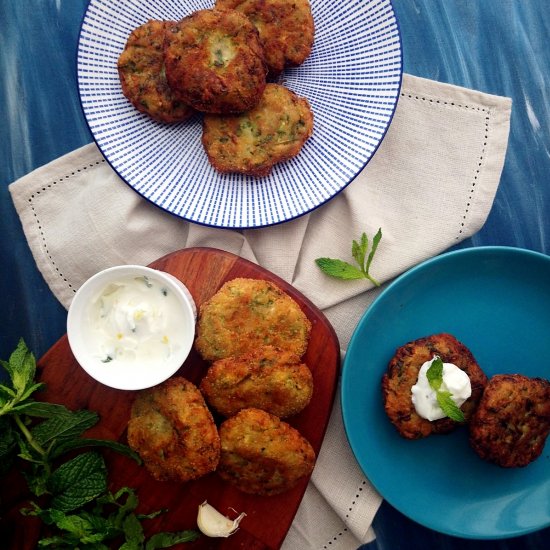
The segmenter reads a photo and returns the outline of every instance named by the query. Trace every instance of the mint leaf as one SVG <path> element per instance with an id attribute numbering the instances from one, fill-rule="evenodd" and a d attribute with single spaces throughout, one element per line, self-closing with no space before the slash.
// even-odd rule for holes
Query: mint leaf
<path id="1" fill-rule="evenodd" d="M 172 533 L 161 532 L 154 535 L 146 542 L 145 550 L 153 550 L 172 547 L 171 546 L 181 543 L 191 542 L 198 539 L 200 535 L 197 531 L 188 530 Z"/>
<path id="2" fill-rule="evenodd" d="M 381 228 L 379 228 L 374 238 L 373 239 L 372 247 L 370 252 L 368 256 L 367 262 L 365 267 L 365 271 L 368 273 L 369 269 L 382 237 L 382 233 Z"/>
<path id="3" fill-rule="evenodd" d="M 27 347 L 23 339 L 20 339 L 16 348 L 12 353 L 8 361 L 3 361 L 2 364 L 7 371 L 9 375 L 14 389 L 18 395 L 22 395 L 34 378 L 36 369 L 36 364 L 34 356 Z"/>
<path id="4" fill-rule="evenodd" d="M 352 245 L 352 255 L 362 270 L 364 266 L 365 262 L 365 258 L 368 247 L 368 239 L 366 233 L 363 232 L 360 242 L 353 240 Z"/>
<path id="5" fill-rule="evenodd" d="M 452 394 L 447 391 L 437 391 L 436 398 L 438 403 L 445 415 L 455 421 L 460 422 L 464 422 L 465 418 L 463 413 L 461 409 L 455 403 L 452 398 Z"/>
<path id="6" fill-rule="evenodd" d="M 2 406 L 10 400 L 16 397 L 16 394 L 14 390 L 6 385 L 0 384 L 0 406 Z M 5 361 L 1 363 L 5 364 Z"/>
<path id="7" fill-rule="evenodd" d="M 31 431 L 32 436 L 39 444 L 43 446 L 54 440 L 58 441 L 77 438 L 85 431 L 95 425 L 99 419 L 97 413 L 87 410 L 82 410 L 74 412 L 64 408 L 59 410 L 58 414 L 46 420 L 34 427 Z"/>
<path id="8" fill-rule="evenodd" d="M 61 414 L 69 412 L 64 406 L 56 404 L 31 400 L 28 400 L 12 408 L 12 412 L 20 414 L 23 413 L 28 416 L 43 418 L 49 418 Z"/>
<path id="9" fill-rule="evenodd" d="M 435 356 L 431 364 L 426 373 L 427 378 L 431 388 L 435 391 L 439 390 L 443 381 L 443 362 L 440 357 Z"/>
<path id="10" fill-rule="evenodd" d="M 436 392 L 436 399 L 444 414 L 448 417 L 458 422 L 462 422 L 465 420 L 463 412 L 461 410 L 456 404 L 452 398 L 452 394 L 448 391 L 444 391 L 440 389 L 443 381 L 443 362 L 441 358 L 436 355 L 426 373 L 427 378 L 431 388 Z"/>
<path id="11" fill-rule="evenodd" d="M 45 387 L 45 384 L 41 383 L 29 383 L 24 391 L 19 397 L 19 401 L 22 401 L 28 399 L 32 393 Z"/>
<path id="12" fill-rule="evenodd" d="M 142 526 L 136 515 L 132 513 L 127 515 L 123 522 L 123 529 L 125 537 L 127 542 L 139 547 L 144 543 L 145 537 Z"/>
<path id="13" fill-rule="evenodd" d="M 81 540 L 86 534 L 91 533 L 92 527 L 91 523 L 86 519 L 79 515 L 71 514 L 73 515 L 67 515 L 58 510 L 51 510 L 50 513 L 52 519 L 57 527 L 62 530 L 77 536 L 77 540 Z"/>
<path id="14" fill-rule="evenodd" d="M 34 356 L 29 350 L 22 338 L 18 344 L 17 348 L 12 352 L 8 361 L 1 361 L 0 364 L 5 369 L 9 376 L 12 388 L 5 384 L 0 384 L 0 416 L 12 413 L 13 408 L 21 402 L 25 401 L 35 391 L 42 388 L 43 384 L 34 382 L 34 378 L 36 371 L 36 362 Z"/>
<path id="15" fill-rule="evenodd" d="M 78 508 L 107 490 L 107 470 L 102 457 L 93 451 L 79 455 L 59 467 L 50 477 L 48 481 L 48 487 L 53 496 L 51 507 L 64 512 L 71 511 Z"/>
<path id="16" fill-rule="evenodd" d="M 134 460 L 140 465 L 142 462 L 138 454 L 126 445 L 113 440 L 104 440 L 89 438 L 79 438 L 77 439 L 64 440 L 54 445 L 49 453 L 50 459 L 54 459 L 71 450 L 89 447 L 98 447 L 107 448 L 115 451 Z"/>
<path id="17" fill-rule="evenodd" d="M 357 267 L 342 260 L 324 257 L 315 259 L 315 262 L 324 273 L 333 277 L 346 280 L 353 280 L 366 278 L 376 286 L 381 284 L 370 275 L 369 270 L 375 254 L 382 237 L 382 232 L 380 227 L 373 240 L 372 247 L 365 265 L 365 260 L 369 242 L 366 233 L 363 232 L 359 241 L 353 240 L 351 253 L 358 266 Z"/>
<path id="18" fill-rule="evenodd" d="M 332 277 L 348 280 L 361 279 L 365 277 L 362 271 L 350 264 L 341 260 L 328 258 L 317 258 L 315 261 L 324 273 Z"/>
<path id="19" fill-rule="evenodd" d="M 23 340 L 24 339 L 20 339 L 15 349 L 10 356 L 8 361 L 2 361 L 3 367 L 7 370 L 10 377 L 13 388 L 18 396 L 23 395 L 28 385 L 33 382 L 36 371 L 36 362 L 33 355 Z"/>

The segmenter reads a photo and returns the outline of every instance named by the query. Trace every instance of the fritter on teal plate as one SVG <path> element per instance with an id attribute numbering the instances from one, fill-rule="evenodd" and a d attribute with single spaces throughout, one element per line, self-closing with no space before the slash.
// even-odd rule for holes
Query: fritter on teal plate
<path id="1" fill-rule="evenodd" d="M 472 394 L 460 407 L 467 423 L 477 407 L 487 381 L 486 376 L 467 347 L 450 334 L 442 333 L 424 337 L 408 343 L 398 348 L 394 356 L 390 361 L 387 370 L 382 379 L 382 388 L 384 407 L 389 418 L 401 435 L 408 439 L 418 439 L 434 434 L 443 434 L 452 431 L 459 423 L 447 417 L 432 421 L 419 416 L 411 399 L 411 388 L 417 381 L 419 371 L 423 364 L 437 355 L 445 362 L 453 364 L 466 372 L 470 379 Z"/>
<path id="2" fill-rule="evenodd" d="M 470 444 L 477 454 L 482 458 L 505 468 L 527 466 L 541 455 L 550 430 L 550 381 L 540 378 L 531 378 L 518 374 L 500 374 L 492 377 L 486 386 L 479 405 L 470 422 Z"/>

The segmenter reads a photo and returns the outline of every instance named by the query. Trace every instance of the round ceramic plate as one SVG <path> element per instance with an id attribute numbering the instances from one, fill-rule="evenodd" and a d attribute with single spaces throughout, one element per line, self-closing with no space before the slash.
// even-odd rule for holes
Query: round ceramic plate
<path id="1" fill-rule="evenodd" d="M 550 491 L 550 441 L 539 458 L 525 468 L 505 469 L 481 460 L 468 444 L 467 429 L 460 428 L 451 434 L 411 441 L 401 438 L 384 413 L 381 392 L 381 378 L 396 348 L 417 338 L 440 332 L 450 332 L 468 347 L 487 376 L 502 373 L 521 373 L 528 376 L 550 378 L 550 257 L 521 249 L 501 247 L 481 247 L 447 253 L 417 266 L 400 277 L 383 291 L 363 316 L 353 335 L 344 361 L 342 379 L 342 402 L 344 422 L 349 441 L 357 460 L 367 477 L 390 504 L 412 519 L 432 529 L 463 538 L 492 539 L 510 537 L 530 532 L 550 525 L 548 498 Z"/>
<path id="2" fill-rule="evenodd" d="M 201 117 L 197 115 L 189 121 L 170 125 L 156 122 L 135 110 L 123 96 L 117 71 L 117 60 L 132 30 L 150 19 L 177 20 L 199 9 L 212 8 L 215 1 L 185 0 L 91 0 L 82 23 L 77 54 L 78 87 L 84 114 L 98 147 L 119 176 L 141 195 L 163 209 L 187 220 L 207 225 L 230 228 L 253 228 L 284 222 L 304 214 L 326 202 L 348 185 L 372 157 L 384 136 L 392 118 L 399 94 L 402 72 L 402 57 L 400 35 L 391 0 L 366 0 L 362 2 L 335 2 L 331 0 L 311 0 L 316 32 L 312 54 L 302 66 L 284 71 L 280 82 L 310 101 L 315 120 L 314 133 L 297 157 L 275 166 L 270 176 L 259 178 L 234 174 L 222 175 L 211 168 L 201 143 Z"/>

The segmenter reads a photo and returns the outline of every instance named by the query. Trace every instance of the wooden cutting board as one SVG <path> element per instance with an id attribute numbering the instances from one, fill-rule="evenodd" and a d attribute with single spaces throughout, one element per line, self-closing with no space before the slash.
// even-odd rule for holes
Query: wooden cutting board
<path id="1" fill-rule="evenodd" d="M 215 473 L 185 484 L 155 481 L 144 468 L 130 459 L 106 450 L 104 454 L 108 466 L 111 490 L 127 485 L 137 490 L 140 501 L 139 511 L 148 512 L 160 509 L 168 509 L 167 513 L 144 523 L 148 535 L 163 530 L 173 531 L 196 528 L 197 506 L 206 500 L 224 514 L 235 518 L 234 511 L 247 513 L 237 533 L 226 539 L 201 537 L 198 541 L 180 546 L 189 550 L 199 548 L 263 550 L 279 548 L 292 522 L 307 485 L 307 479 L 288 492 L 276 496 L 262 497 L 244 494 L 225 482 Z M 287 420 L 307 438 L 318 454 L 325 432 L 332 407 L 340 366 L 339 342 L 332 327 L 324 315 L 305 297 L 282 279 L 258 266 L 235 255 L 213 248 L 191 248 L 172 253 L 152 263 L 151 267 L 171 273 L 187 286 L 198 307 L 209 298 L 227 281 L 237 277 L 257 278 L 272 281 L 290 295 L 302 308 L 312 323 L 311 337 L 304 360 L 314 374 L 314 394 L 311 402 L 301 413 Z M 72 409 L 86 408 L 99 412 L 100 422 L 86 435 L 117 440 L 127 444 L 126 429 L 134 393 L 108 388 L 93 380 L 77 364 L 65 335 L 38 362 L 40 378 L 48 386 L 40 399 L 63 404 Z M 41 524 L 18 515 L 17 509 L 25 496 L 19 495 L 14 503 L 14 487 L 12 483 L 11 496 L 4 495 L 3 501 L 12 510 L 2 516 L 12 518 L 13 537 L 19 541 L 12 548 L 34 548 Z M 193 350 L 190 356 L 177 374 L 199 383 L 208 366 Z"/>

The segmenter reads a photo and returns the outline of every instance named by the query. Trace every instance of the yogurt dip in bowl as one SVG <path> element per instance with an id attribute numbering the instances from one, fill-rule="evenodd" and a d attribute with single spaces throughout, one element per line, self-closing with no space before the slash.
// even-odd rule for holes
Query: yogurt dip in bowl
<path id="1" fill-rule="evenodd" d="M 69 344 L 77 361 L 88 374 L 101 383 L 114 388 L 128 390 L 138 390 L 154 386 L 164 381 L 178 371 L 188 356 L 193 344 L 197 311 L 193 298 L 183 283 L 168 273 L 137 265 L 124 265 L 106 269 L 89 278 L 76 293 L 70 306 L 67 321 L 67 329 Z"/>

